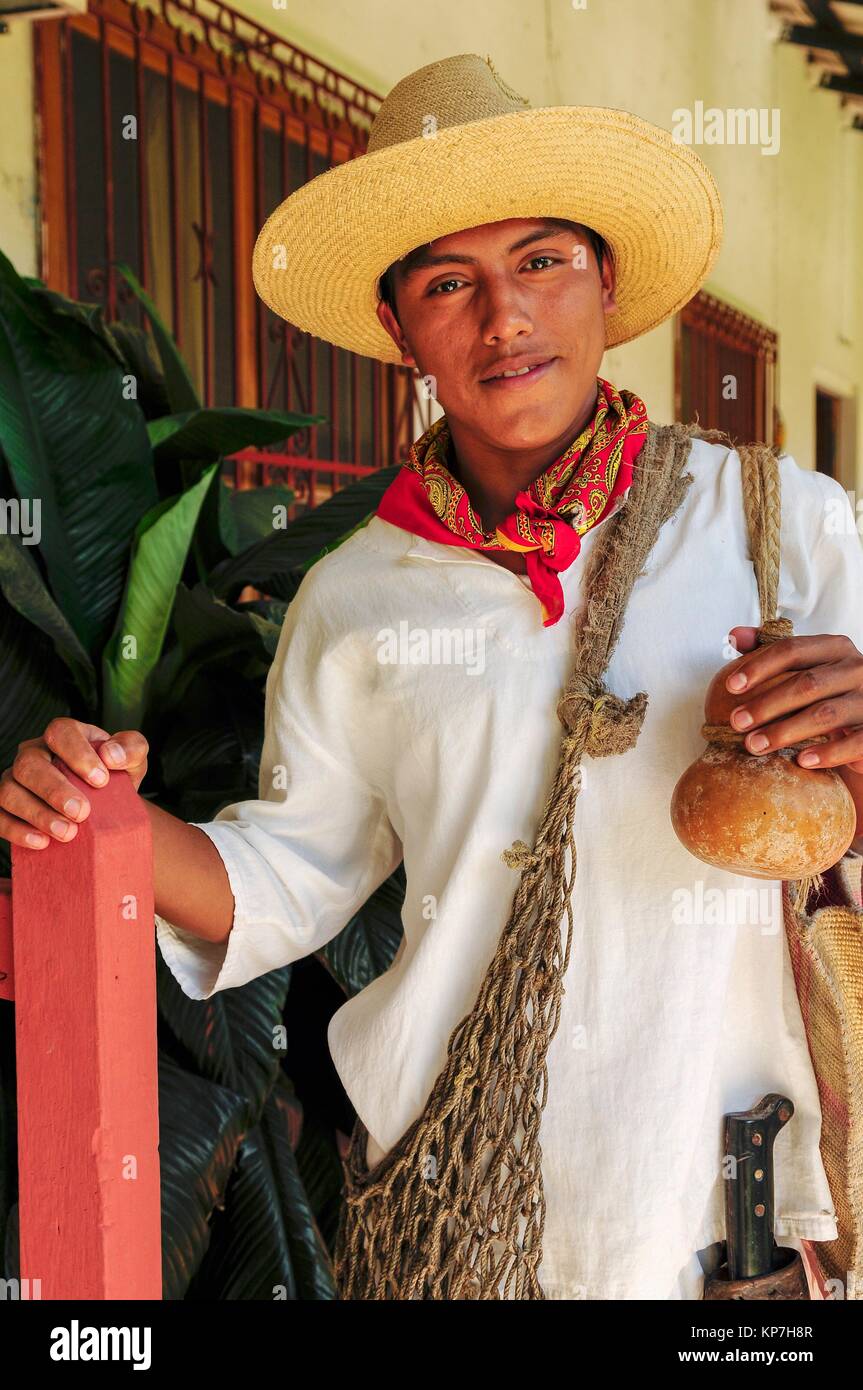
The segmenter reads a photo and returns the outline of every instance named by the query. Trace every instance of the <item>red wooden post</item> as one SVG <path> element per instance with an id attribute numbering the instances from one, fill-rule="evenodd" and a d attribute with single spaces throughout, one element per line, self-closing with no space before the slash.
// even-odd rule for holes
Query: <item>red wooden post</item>
<path id="1" fill-rule="evenodd" d="M 0 999 L 10 1000 L 14 999 L 14 976 L 12 940 L 11 879 L 0 879 Z"/>
<path id="2" fill-rule="evenodd" d="M 154 914 L 151 835 L 148 815 L 125 772 L 110 773 L 105 788 L 92 788 L 55 758 L 67 778 L 89 798 L 92 812 L 69 844 L 54 841 L 42 851 L 12 845 L 12 910 L 14 947 L 19 1136 L 20 1278 L 40 1283 L 42 1299 L 157 1300 L 162 1298 L 161 1264 Z M 0 932 L 0 971 L 4 967 Z"/>

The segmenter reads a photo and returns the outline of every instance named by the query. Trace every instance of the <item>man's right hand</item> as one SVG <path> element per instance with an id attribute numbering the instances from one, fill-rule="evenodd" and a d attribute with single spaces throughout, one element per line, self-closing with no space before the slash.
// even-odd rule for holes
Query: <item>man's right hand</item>
<path id="1" fill-rule="evenodd" d="M 107 769 L 128 771 L 136 792 L 147 773 L 148 742 L 138 731 L 125 731 L 112 735 L 97 726 L 66 717 L 58 717 L 51 721 L 42 736 L 21 742 L 14 763 L 0 775 L 0 837 L 29 848 L 44 848 L 53 840 L 67 842 L 77 835 L 77 824 L 90 814 L 90 804 L 59 770 L 52 759 L 55 754 L 73 771 L 94 787 L 104 786 L 108 780 Z"/>

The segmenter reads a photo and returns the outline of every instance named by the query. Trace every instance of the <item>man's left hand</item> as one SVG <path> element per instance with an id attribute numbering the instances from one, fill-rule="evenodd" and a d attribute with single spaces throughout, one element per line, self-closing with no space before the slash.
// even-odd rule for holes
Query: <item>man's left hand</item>
<path id="1" fill-rule="evenodd" d="M 756 648 L 756 628 L 738 625 L 727 634 L 735 647 L 747 656 L 724 684 L 742 700 L 731 714 L 732 727 L 745 733 L 744 746 L 756 756 L 823 735 L 831 741 L 797 753 L 796 761 L 804 767 L 833 767 L 844 776 L 854 792 L 856 778 L 863 776 L 863 657 L 849 637 L 841 635 L 793 636 Z M 764 680 L 787 670 L 798 674 L 762 693 L 757 689 Z M 745 683 L 740 687 L 739 676 L 745 675 Z"/>

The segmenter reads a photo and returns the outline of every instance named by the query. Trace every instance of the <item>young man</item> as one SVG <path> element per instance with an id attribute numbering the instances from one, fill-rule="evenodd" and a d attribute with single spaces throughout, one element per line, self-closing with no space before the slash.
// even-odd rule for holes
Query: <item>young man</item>
<path id="1" fill-rule="evenodd" d="M 328 1035 L 334 1062 L 369 1135 L 368 1164 L 385 1155 L 424 1108 L 455 1026 L 472 1008 L 510 907 L 515 880 L 500 851 L 534 835 L 557 762 L 562 728 L 554 709 L 571 667 L 571 619 L 579 607 L 584 566 L 603 524 L 623 502 L 647 429 L 643 402 L 596 377 L 605 347 L 650 329 L 694 294 L 717 252 L 721 217 L 714 183 L 694 153 L 627 113 L 525 108 L 486 62 L 469 54 L 426 67 L 396 86 L 375 121 L 369 154 L 304 186 L 267 220 L 255 246 L 255 284 L 269 304 L 318 336 L 419 370 L 446 414 L 421 437 L 371 523 L 312 567 L 288 613 L 268 681 L 259 799 L 225 807 L 211 824 L 188 826 L 152 806 L 159 948 L 186 993 L 200 1000 L 313 952 L 330 940 L 404 857 L 407 883 L 403 943 L 393 967 L 335 1014 Z M 833 1239 L 837 1223 L 819 1148 L 821 1112 L 776 892 L 755 923 L 681 915 L 675 902 L 749 883 L 693 859 L 673 834 L 668 807 L 676 779 L 700 752 L 703 692 L 724 658 L 752 648 L 759 607 L 744 528 L 739 458 L 729 447 L 694 439 L 688 464 L 693 480 L 634 587 L 606 679 L 612 692 L 649 691 L 650 701 L 637 744 L 619 757 L 585 758 L 576 821 L 575 933 L 560 1017 L 547 1054 L 549 1084 L 541 1131 L 546 1214 L 540 1282 L 549 1299 L 700 1299 L 711 1250 L 724 1237 L 722 1116 L 777 1090 L 793 1098 L 796 1113 L 776 1145 L 776 1231 L 781 1243 Z M 780 608 L 800 635 L 752 652 L 739 710 L 772 750 L 829 732 L 818 756 L 846 778 L 863 825 L 862 553 L 854 525 L 835 535 L 824 524 L 828 502 L 851 514 L 840 486 L 784 457 Z M 0 833 L 23 845 L 34 828 L 63 839 L 56 812 L 78 821 L 52 752 L 96 784 L 103 765 L 127 768 L 137 788 L 147 769 L 141 734 L 108 732 L 59 719 L 22 749 L 0 786 Z M 795 668 L 801 679 L 761 694 L 767 675 Z"/>

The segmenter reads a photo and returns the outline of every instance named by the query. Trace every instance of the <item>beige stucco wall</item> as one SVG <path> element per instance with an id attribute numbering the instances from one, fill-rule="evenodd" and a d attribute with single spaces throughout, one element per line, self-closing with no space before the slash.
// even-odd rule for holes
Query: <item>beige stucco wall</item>
<path id="1" fill-rule="evenodd" d="M 433 7 L 386 0 L 318 0 L 314 5 L 243 0 L 236 7 L 382 94 L 405 73 L 436 58 L 467 51 L 490 55 L 504 78 L 535 105 L 573 103 L 622 107 L 670 129 L 678 107 L 779 108 L 780 153 L 764 156 L 756 146 L 716 145 L 697 147 L 718 180 L 726 213 L 726 242 L 706 287 L 780 333 L 779 403 L 786 423 L 786 446 L 804 467 L 814 465 L 814 395 L 816 383 L 853 398 L 863 389 L 863 132 L 849 130 L 836 95 L 810 89 L 803 51 L 780 44 L 765 0 L 567 0 L 436 0 Z M 34 186 L 31 75 L 28 27 L 12 20 L 10 34 L 0 38 L 0 80 L 6 106 L 18 119 L 0 125 L 0 245 L 22 271 L 35 270 Z M 669 323 L 636 342 L 608 354 L 602 369 L 615 383 L 639 390 L 655 419 L 671 419 L 673 410 L 672 328 Z M 857 428 L 856 486 L 863 496 L 863 426 Z"/>
<path id="2" fill-rule="evenodd" d="M 10 18 L 7 32 L 0 35 L 0 91 L 3 97 L 0 112 L 0 248 L 21 274 L 37 275 L 37 218 L 31 27 L 29 23 Z"/>

